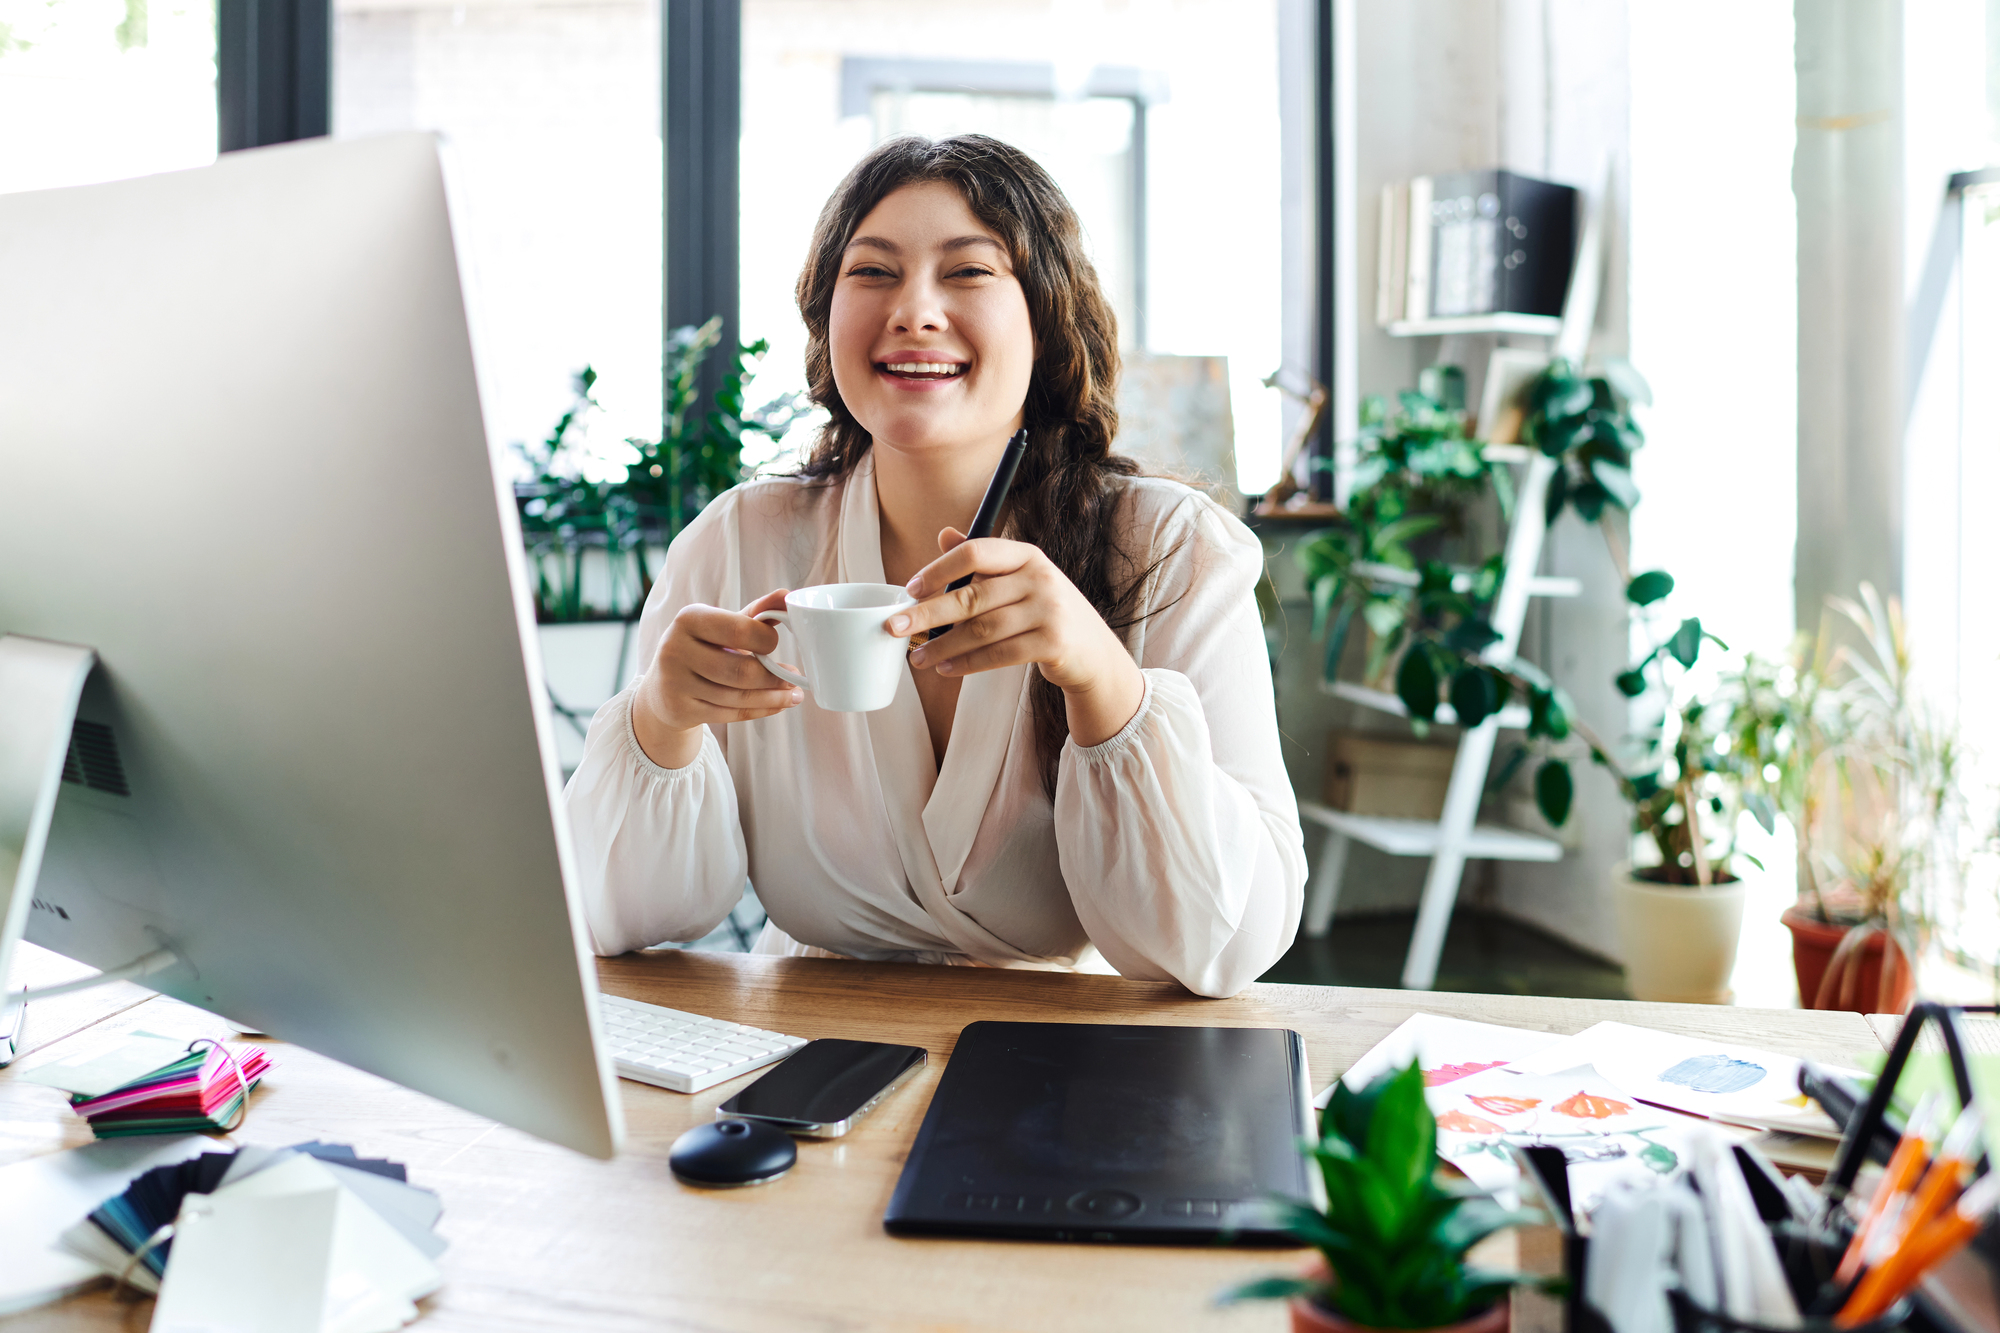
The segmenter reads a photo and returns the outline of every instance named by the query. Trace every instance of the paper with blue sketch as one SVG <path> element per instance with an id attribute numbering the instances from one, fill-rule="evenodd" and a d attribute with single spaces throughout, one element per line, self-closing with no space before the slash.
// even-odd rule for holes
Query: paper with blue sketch
<path id="1" fill-rule="evenodd" d="M 1828 1116 L 1798 1091 L 1800 1060 L 1777 1053 L 1613 1022 L 1604 1022 L 1516 1062 L 1512 1067 L 1524 1073 L 1552 1074 L 1566 1068 L 1589 1065 L 1632 1098 L 1684 1112 L 1758 1127 L 1835 1138 L 1839 1130 Z"/>

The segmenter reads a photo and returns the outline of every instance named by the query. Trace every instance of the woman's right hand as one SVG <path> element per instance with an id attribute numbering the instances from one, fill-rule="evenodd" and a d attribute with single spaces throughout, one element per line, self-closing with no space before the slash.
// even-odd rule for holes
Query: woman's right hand
<path id="1" fill-rule="evenodd" d="M 683 768 L 699 756 L 704 725 L 745 721 L 771 716 L 802 703 L 804 693 L 770 673 L 751 653 L 774 653 L 780 644 L 777 628 L 754 617 L 782 608 L 787 590 L 779 589 L 759 598 L 740 613 L 698 604 L 685 605 L 674 618 L 634 695 L 631 712 L 634 735 L 649 759 L 664 768 Z"/>

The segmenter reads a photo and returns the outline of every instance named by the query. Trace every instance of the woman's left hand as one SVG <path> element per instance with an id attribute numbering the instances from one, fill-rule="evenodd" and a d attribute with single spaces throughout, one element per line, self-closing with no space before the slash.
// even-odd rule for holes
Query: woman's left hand
<path id="1" fill-rule="evenodd" d="M 1095 609 L 1038 546 L 994 537 L 969 541 L 953 528 L 939 535 L 942 554 L 906 585 L 918 604 L 895 613 L 886 626 L 900 637 L 948 625 L 951 630 L 910 652 L 911 666 L 936 670 L 943 676 L 961 676 L 1024 663 L 1036 663 L 1043 677 L 1065 693 L 1071 735 L 1081 747 L 1098 744 L 1117 734 L 1131 720 L 1144 696 L 1144 680 L 1129 651 Z M 969 574 L 974 581 L 954 592 L 948 584 Z"/>

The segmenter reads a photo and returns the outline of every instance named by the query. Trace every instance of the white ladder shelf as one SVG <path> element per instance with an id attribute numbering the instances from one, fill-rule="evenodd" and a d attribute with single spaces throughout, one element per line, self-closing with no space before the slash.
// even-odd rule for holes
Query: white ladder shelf
<path id="1" fill-rule="evenodd" d="M 1409 989 L 1431 989 L 1466 859 L 1485 859 L 1552 862 L 1561 859 L 1561 845 L 1548 838 L 1498 826 L 1475 824 L 1499 730 L 1526 727 L 1527 707 L 1514 702 L 1460 735 L 1441 817 L 1435 821 L 1357 815 L 1302 800 L 1299 813 L 1326 830 L 1320 861 L 1308 890 L 1303 928 L 1310 938 L 1323 938 L 1329 931 L 1352 842 L 1358 841 L 1391 855 L 1431 858 L 1400 984 Z M 1545 497 L 1557 463 L 1538 451 L 1514 446 L 1487 445 L 1488 458 L 1523 465 L 1505 551 L 1505 565 L 1491 620 L 1499 639 L 1482 653 L 1482 660 L 1502 668 L 1514 661 L 1529 599 L 1534 596 L 1575 596 L 1581 590 L 1577 581 L 1536 575 L 1546 530 Z M 1323 687 L 1338 697 L 1385 713 L 1407 717 L 1407 709 L 1395 695 L 1342 681 Z M 1368 567 L 1356 571 L 1381 583 L 1415 582 L 1405 571 Z M 1437 710 L 1436 721 L 1455 725 L 1456 715 L 1444 704 Z"/>

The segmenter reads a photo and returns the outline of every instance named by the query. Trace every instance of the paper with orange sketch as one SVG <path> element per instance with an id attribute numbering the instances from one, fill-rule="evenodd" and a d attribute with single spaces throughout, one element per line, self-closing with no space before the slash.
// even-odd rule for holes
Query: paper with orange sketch
<path id="1" fill-rule="evenodd" d="M 1551 1075 L 1520 1074 L 1504 1067 L 1428 1088 L 1426 1096 L 1438 1122 L 1438 1153 L 1483 1189 L 1505 1192 L 1514 1186 L 1519 1176 L 1510 1148 L 1545 1145 L 1561 1150 L 1567 1159 L 1572 1207 L 1587 1215 L 1616 1180 L 1650 1180 L 1677 1174 L 1684 1167 L 1689 1136 L 1702 1128 L 1698 1121 L 1639 1103 L 1588 1067 Z"/>
<path id="2" fill-rule="evenodd" d="M 1497 1067 L 1509 1066 L 1568 1039 L 1556 1033 L 1484 1023 L 1419 1012 L 1409 1018 L 1347 1069 L 1341 1079 L 1351 1088 L 1359 1088 L 1372 1079 L 1417 1059 L 1423 1068 L 1427 1087 L 1435 1087 Z M 1316 1098 L 1316 1104 L 1323 1109 L 1332 1095 L 1331 1085 Z"/>
<path id="3" fill-rule="evenodd" d="M 1515 1063 L 1520 1072 L 1548 1074 L 1589 1064 L 1625 1094 L 1645 1102 L 1689 1113 L 1756 1127 L 1824 1137 L 1839 1138 L 1839 1126 L 1798 1091 L 1799 1059 L 1772 1052 L 1613 1022 L 1602 1022 L 1564 1041 L 1543 1048 Z"/>

